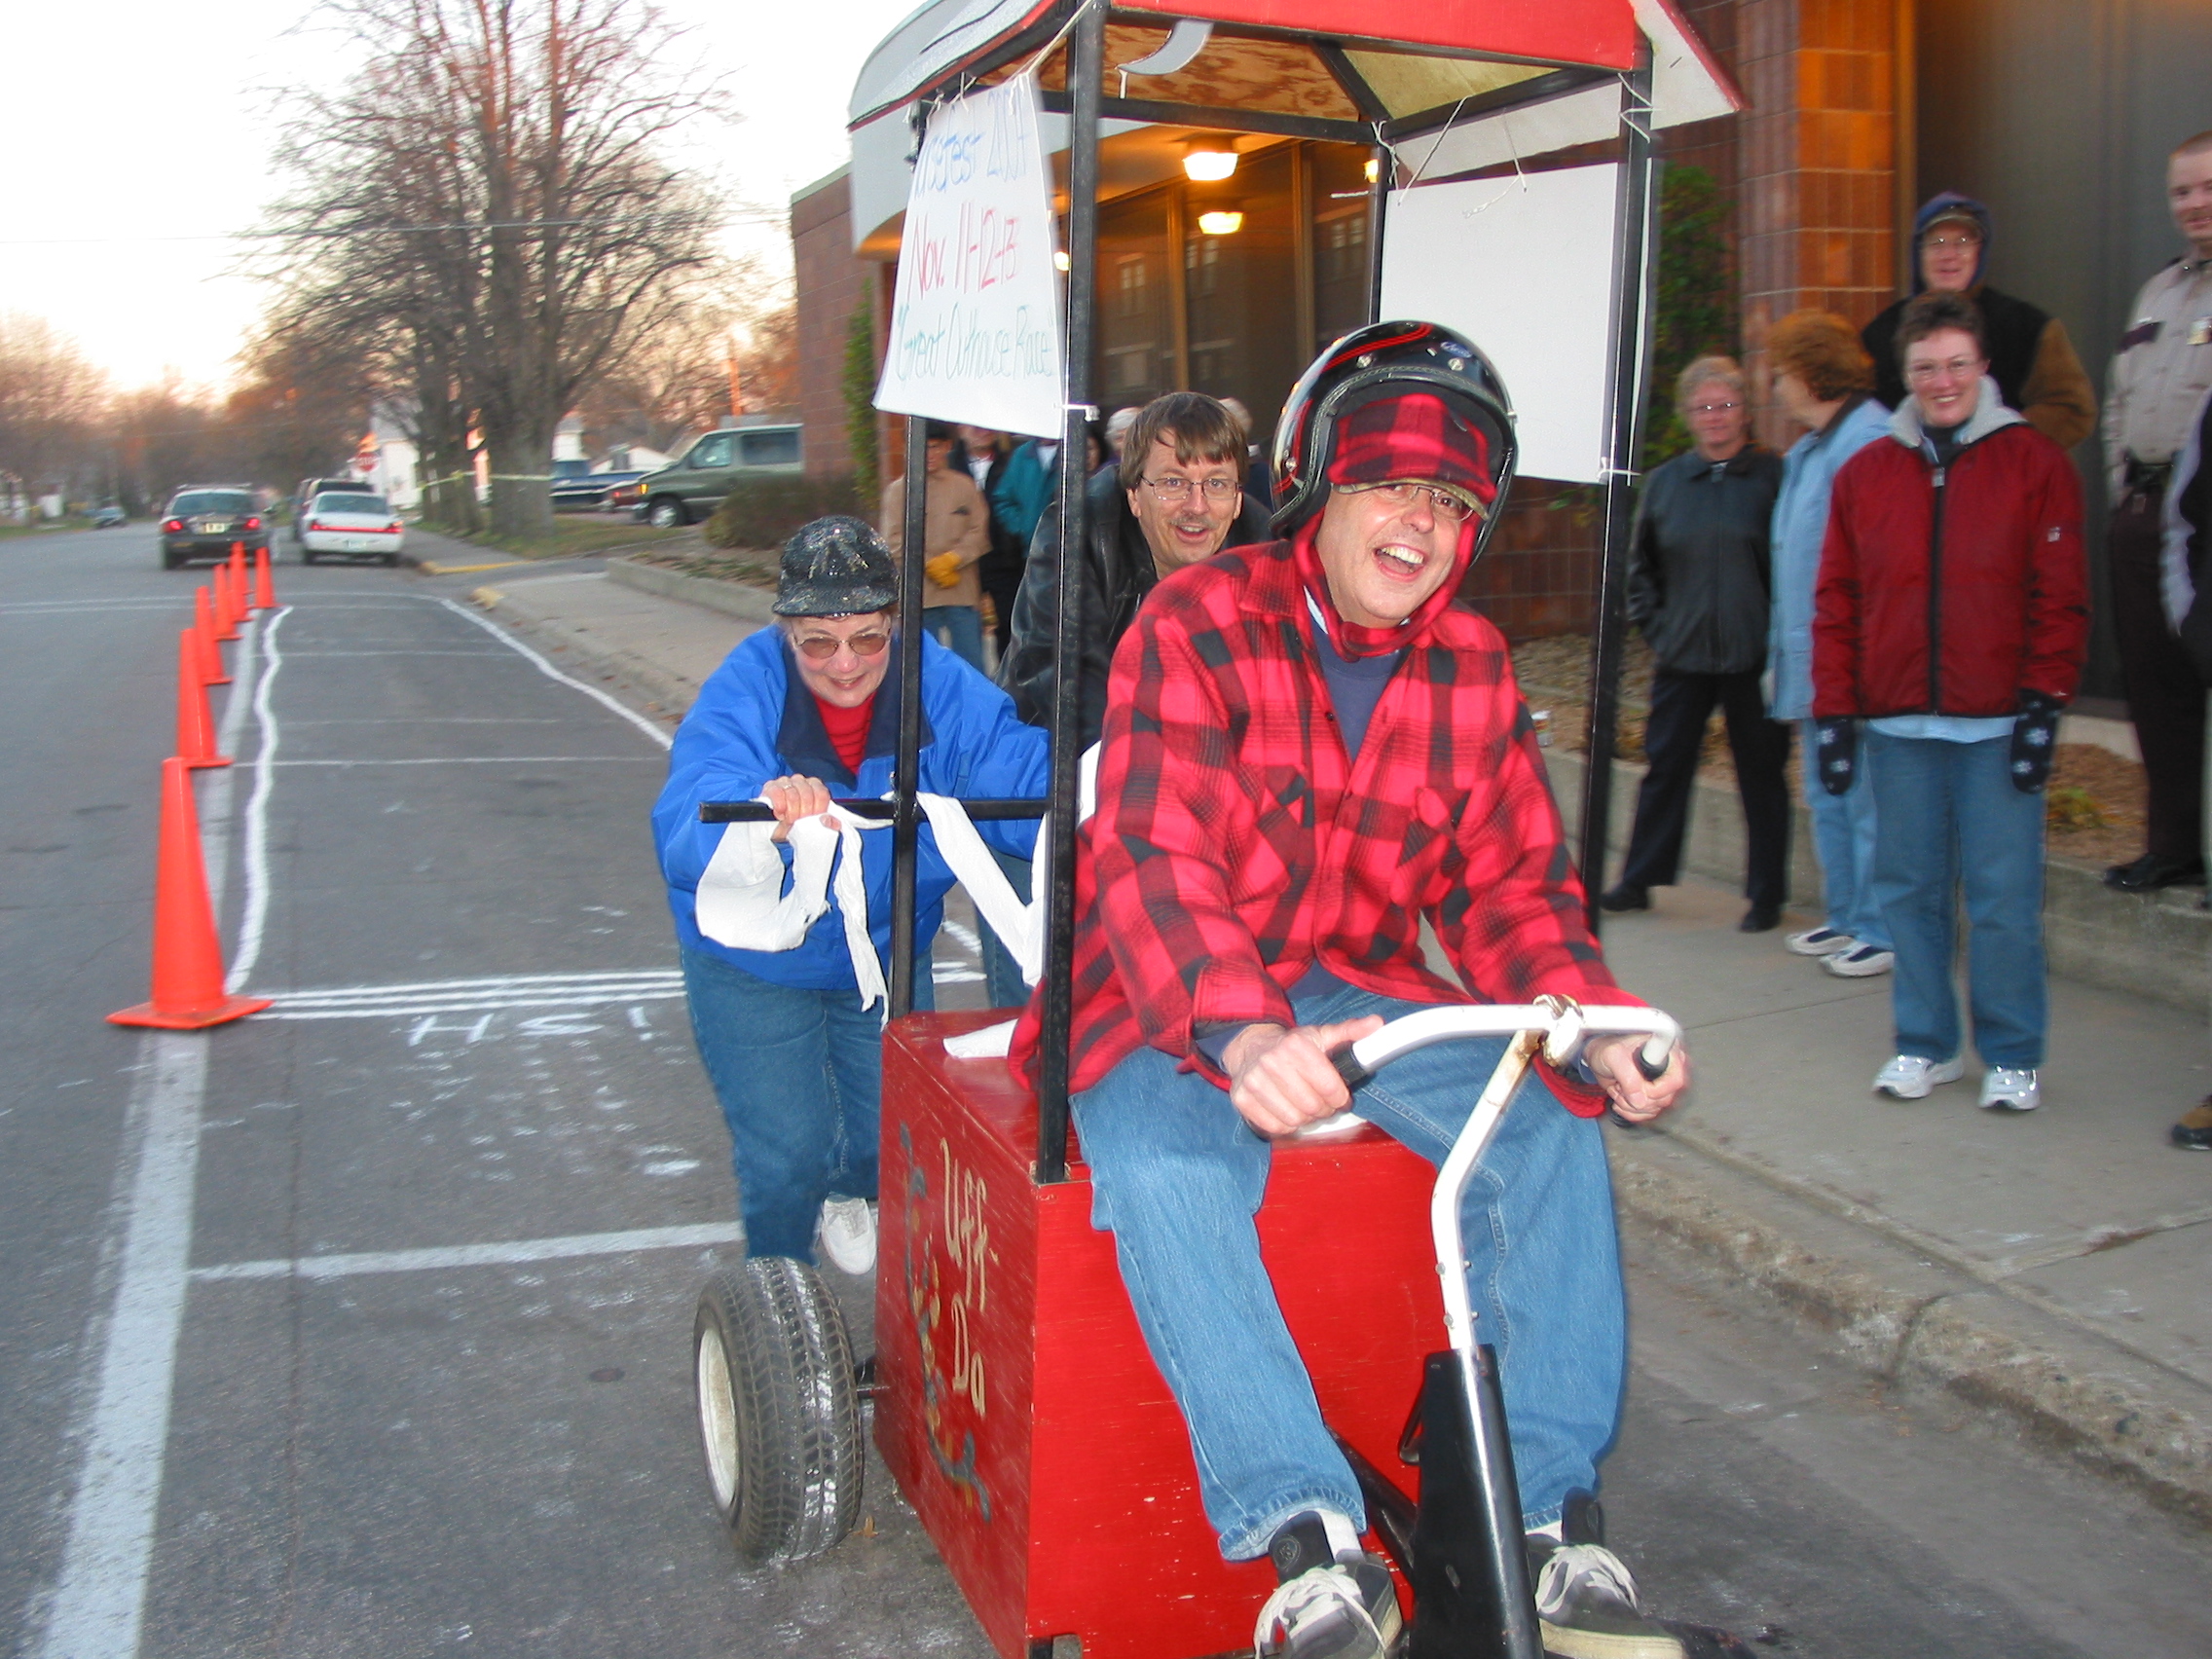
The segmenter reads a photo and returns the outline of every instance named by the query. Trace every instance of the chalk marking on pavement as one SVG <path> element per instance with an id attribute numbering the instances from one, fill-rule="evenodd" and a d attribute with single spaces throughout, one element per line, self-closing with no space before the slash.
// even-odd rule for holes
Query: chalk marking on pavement
<path id="1" fill-rule="evenodd" d="M 527 658 L 546 676 L 586 695 L 630 722 L 664 750 L 672 746 L 672 735 L 609 694 L 563 672 L 542 655 L 509 635 L 489 619 L 476 614 L 450 598 L 440 598 L 437 603 Z"/>
<path id="2" fill-rule="evenodd" d="M 272 764 L 286 767 L 333 767 L 438 765 L 447 764 L 536 764 L 662 762 L 659 756 L 439 756 L 386 758 L 321 758 L 282 760 Z"/>
<path id="3" fill-rule="evenodd" d="M 268 803 L 274 788 L 273 770 L 281 738 L 271 701 L 273 685 L 283 660 L 276 635 L 291 608 L 285 606 L 275 613 L 258 643 L 266 658 L 257 677 L 252 704 L 259 730 L 253 791 L 249 798 L 243 862 L 246 893 L 239 939 L 225 987 L 235 995 L 244 986 L 259 958 L 266 924 L 271 887 L 268 858 L 267 827 Z"/>
<path id="4" fill-rule="evenodd" d="M 47 1604 L 38 1659 L 133 1659 L 137 1652 L 167 1446 L 178 1340 L 188 1296 L 197 1170 L 209 1041 L 205 1032 L 148 1031 L 143 1036 L 117 1165 L 116 1186 L 121 1235 L 102 1251 L 113 1272 L 113 1301 L 87 1333 L 85 1349 L 101 1351 L 92 1397 L 73 1439 L 84 1448 L 60 1568 Z M 231 772 L 226 768 L 203 786 L 209 809 L 201 815 L 211 902 L 220 904 L 233 828 Z M 217 739 L 230 749 L 243 719 L 261 628 L 257 617 L 242 630 L 233 693 Z"/>
<path id="5" fill-rule="evenodd" d="M 191 1279 L 202 1282 L 293 1278 L 326 1280 L 350 1276 L 525 1263 L 738 1243 L 743 1237 L 742 1226 L 732 1223 L 715 1223 L 467 1245 L 251 1261 L 204 1266 L 191 1271 Z"/>

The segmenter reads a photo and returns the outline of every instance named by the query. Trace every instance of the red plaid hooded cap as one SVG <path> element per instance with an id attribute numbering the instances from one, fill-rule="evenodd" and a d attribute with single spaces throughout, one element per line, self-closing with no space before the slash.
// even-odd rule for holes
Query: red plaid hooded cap
<path id="1" fill-rule="evenodd" d="M 1481 424 L 1437 393 L 1417 391 L 1381 395 L 1341 415 L 1338 422 L 1334 453 L 1324 475 L 1333 486 L 1410 481 L 1449 485 L 1475 498 L 1482 511 L 1461 521 L 1451 573 L 1403 626 L 1381 629 L 1351 623 L 1337 612 L 1315 544 L 1323 515 L 1317 513 L 1301 524 L 1291 536 L 1304 584 L 1328 616 L 1330 637 L 1347 656 L 1359 657 L 1403 648 L 1424 638 L 1430 621 L 1454 602 L 1499 493 L 1490 462 L 1491 443 Z"/>
<path id="2" fill-rule="evenodd" d="M 1486 518 L 1494 505 L 1498 486 L 1491 463 L 1489 436 L 1462 411 L 1453 408 L 1444 396 L 1421 390 L 1379 398 L 1349 411 L 1339 419 L 1334 451 L 1325 475 L 1333 485 L 1377 484 L 1397 481 L 1446 484 L 1474 497 Z"/>

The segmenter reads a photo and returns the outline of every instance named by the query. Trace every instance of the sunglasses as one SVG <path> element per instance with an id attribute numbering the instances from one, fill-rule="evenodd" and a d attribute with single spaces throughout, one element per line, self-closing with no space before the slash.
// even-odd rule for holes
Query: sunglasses
<path id="1" fill-rule="evenodd" d="M 858 656 L 871 658 L 881 654 L 891 643 L 891 634 L 881 630 L 867 630 L 841 640 L 831 636 L 814 635 L 793 638 L 793 647 L 810 660 L 827 661 L 836 656 L 842 649 L 849 648 Z"/>

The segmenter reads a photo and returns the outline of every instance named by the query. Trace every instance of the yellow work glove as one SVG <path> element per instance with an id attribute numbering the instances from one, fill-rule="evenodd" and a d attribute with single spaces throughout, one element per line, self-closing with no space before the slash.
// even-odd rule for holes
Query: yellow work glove
<path id="1" fill-rule="evenodd" d="M 925 572 L 938 587 L 949 589 L 957 585 L 962 567 L 957 553 L 947 551 L 928 558 L 925 562 Z"/>

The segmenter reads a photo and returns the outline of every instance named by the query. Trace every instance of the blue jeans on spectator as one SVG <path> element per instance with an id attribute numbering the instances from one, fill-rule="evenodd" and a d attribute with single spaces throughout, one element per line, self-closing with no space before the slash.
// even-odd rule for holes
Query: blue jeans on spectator
<path id="1" fill-rule="evenodd" d="M 1017 1008 L 1027 1006 L 1030 990 L 1013 954 L 978 912 L 979 951 L 992 1009 Z M 1025 903 L 1032 898 L 1033 863 L 993 848 L 992 855 L 1016 894 Z"/>
<path id="2" fill-rule="evenodd" d="M 733 1140 L 733 1161 L 749 1256 L 784 1256 L 810 1263 L 818 1214 L 827 1198 L 877 1198 L 882 1022 L 880 1006 L 863 1010 L 855 989 L 822 990 L 777 984 L 697 949 L 684 948 L 681 954 L 694 1037 Z M 926 955 L 915 977 L 915 1007 L 934 1007 Z"/>
<path id="3" fill-rule="evenodd" d="M 1332 1508 L 1364 1525 L 1360 1489 L 1326 1428 L 1262 1260 L 1254 1219 L 1267 1184 L 1272 1147 L 1235 1113 L 1225 1090 L 1150 1047 L 1132 1053 L 1072 1103 L 1093 1183 L 1092 1226 L 1115 1234 L 1120 1268 L 1152 1354 L 1179 1404 L 1192 1436 L 1202 1500 L 1226 1560 L 1263 1555 L 1277 1526 L 1303 1508 Z M 1469 1190 L 1463 1221 L 1478 1339 L 1496 1349 L 1526 1526 L 1552 1523 L 1570 1490 L 1597 1490 L 1596 1463 L 1614 1436 L 1624 1377 L 1626 1321 L 1608 1169 L 1599 1122 L 1569 1116 L 1532 1074 L 1519 1090 Z M 1397 1060 L 1356 1097 L 1358 1113 L 1432 1162 L 1441 1162 L 1505 1046 L 1494 1038 L 1434 1046 Z M 1419 1007 L 1345 985 L 1294 1004 L 1301 1024 L 1410 1013 Z M 1357 1250 L 1361 1217 L 1337 1215 L 1346 1250 Z"/>
<path id="4" fill-rule="evenodd" d="M 981 673 L 985 671 L 979 611 L 973 606 L 925 607 L 922 612 L 923 628 Z"/>
<path id="5" fill-rule="evenodd" d="M 2009 778 L 2009 737 L 1969 743 L 1890 736 L 1868 728 L 1864 740 L 1879 825 L 1873 884 L 1896 949 L 1893 999 L 1898 1052 L 1941 1061 L 1962 1052 L 1962 1032 L 1954 978 L 1955 914 L 1962 886 L 1969 927 L 1967 965 L 1975 1048 L 1985 1065 L 2035 1069 L 2045 1060 L 2047 993 L 2042 923 L 2045 870 L 2045 796 L 2017 792 Z"/>
<path id="6" fill-rule="evenodd" d="M 1841 796 L 1830 795 L 1820 784 L 1809 761 L 1820 752 L 1817 721 L 1802 721 L 1802 755 L 1807 758 L 1802 785 L 1811 819 L 1817 856 L 1822 868 L 1826 927 L 1884 951 L 1893 948 L 1888 925 L 1875 899 L 1873 886 L 1876 818 L 1873 790 L 1867 776 L 1871 758 L 1863 760 L 1850 790 Z"/>

